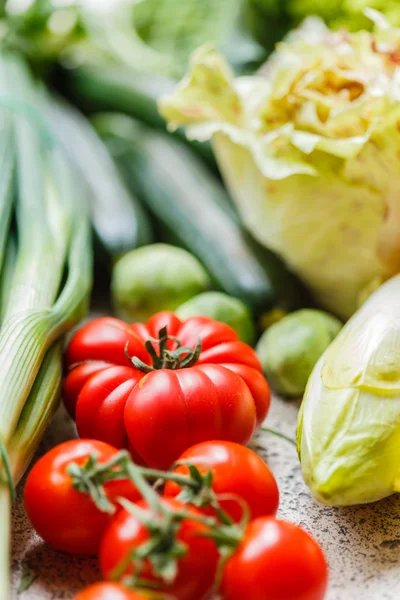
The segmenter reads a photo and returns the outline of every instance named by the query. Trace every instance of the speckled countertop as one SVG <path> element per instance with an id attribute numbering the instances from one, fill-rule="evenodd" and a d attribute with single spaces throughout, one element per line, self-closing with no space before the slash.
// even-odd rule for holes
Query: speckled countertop
<path id="1" fill-rule="evenodd" d="M 277 479 L 281 494 L 280 516 L 301 525 L 317 538 L 325 551 L 330 565 L 330 589 L 326 600 L 400 600 L 400 494 L 373 505 L 351 508 L 337 509 L 320 506 L 312 499 L 302 479 L 295 449 L 285 441 L 264 433 L 255 437 L 253 447 L 266 459 Z M 78 589 L 98 578 L 95 559 L 81 559 L 58 553 L 45 546 L 32 530 L 24 512 L 22 497 L 22 482 L 13 511 L 13 542 L 12 563 L 14 599 L 29 600 L 71 600 Z M 275 399 L 266 423 L 293 437 L 298 405 Z M 73 436 L 74 429 L 68 418 L 61 409 L 56 416 L 40 449 L 41 453 L 52 446 Z M 23 571 L 28 568 L 38 576 L 33 584 L 22 594 L 17 593 Z"/>

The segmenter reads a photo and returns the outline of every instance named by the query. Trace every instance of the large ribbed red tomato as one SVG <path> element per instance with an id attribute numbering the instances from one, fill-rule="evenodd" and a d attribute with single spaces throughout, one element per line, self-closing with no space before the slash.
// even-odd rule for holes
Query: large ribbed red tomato
<path id="1" fill-rule="evenodd" d="M 198 442 L 215 439 L 229 440 L 244 444 L 249 441 L 256 427 L 261 424 L 267 413 L 270 401 L 269 387 L 262 373 L 261 365 L 253 349 L 240 341 L 232 328 L 207 317 L 193 317 L 181 322 L 173 313 L 165 312 L 154 315 L 146 325 L 139 323 L 128 325 L 114 318 L 100 318 L 84 326 L 72 339 L 65 358 L 68 372 L 64 386 L 64 398 L 70 413 L 75 415 L 78 431 L 81 436 L 100 439 L 120 448 L 128 447 L 137 461 L 158 468 L 168 468 L 184 450 Z M 141 361 L 141 367 L 137 368 L 132 361 Z"/>

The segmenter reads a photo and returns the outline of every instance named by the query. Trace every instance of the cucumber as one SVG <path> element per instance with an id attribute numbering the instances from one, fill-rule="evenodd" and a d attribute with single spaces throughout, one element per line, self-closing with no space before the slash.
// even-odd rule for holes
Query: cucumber
<path id="1" fill-rule="evenodd" d="M 160 96 L 171 93 L 175 88 L 176 82 L 170 79 L 142 74 L 133 75 L 130 69 L 114 66 L 82 66 L 65 72 L 64 82 L 67 90 L 84 110 L 90 112 L 107 110 L 125 113 L 137 118 L 152 127 L 165 129 L 166 123 L 157 110 L 157 101 Z"/>
<path id="2" fill-rule="evenodd" d="M 86 112 L 115 111 L 131 116 L 154 128 L 165 130 L 166 125 L 165 121 L 158 112 L 157 102 L 160 97 L 173 92 L 177 83 L 172 79 L 156 76 L 133 73 L 130 69 L 118 66 L 91 66 L 81 66 L 61 73 L 59 77 L 59 84 L 65 93 Z M 196 151 L 214 171 L 218 170 L 211 146 L 208 142 L 200 143 L 196 141 L 187 142 L 184 132 L 178 130 L 175 134 L 196 150 Z"/>
<path id="3" fill-rule="evenodd" d="M 243 301 L 257 314 L 262 314 L 277 306 L 290 310 L 302 305 L 305 298 L 304 288 L 277 257 L 254 241 L 240 224 L 224 188 L 219 182 L 188 149 L 178 141 L 165 134 L 153 132 L 140 126 L 130 144 L 125 140 L 125 152 L 118 152 L 118 162 L 129 185 L 139 190 L 140 196 L 159 224 L 166 240 L 175 242 L 187 249 L 200 260 L 208 271 L 216 287 Z"/>
<path id="4" fill-rule="evenodd" d="M 93 226 L 96 234 L 97 240 L 110 256 L 115 259 L 129 251 L 153 241 L 153 234 L 150 221 L 144 209 L 137 199 L 133 190 L 129 190 L 103 142 L 89 122 L 76 110 L 63 101 L 59 100 L 52 102 L 49 106 L 49 116 L 57 136 L 80 171 L 89 188 L 89 202 Z"/>

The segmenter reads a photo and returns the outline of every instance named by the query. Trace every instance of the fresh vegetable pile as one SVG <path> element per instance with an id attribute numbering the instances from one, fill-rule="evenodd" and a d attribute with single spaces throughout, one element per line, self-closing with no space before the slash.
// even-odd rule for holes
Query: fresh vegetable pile
<path id="1" fill-rule="evenodd" d="M 194 316 L 182 321 L 172 311 L 154 314 L 145 324 L 138 322 L 130 325 L 111 317 L 98 318 L 84 325 L 71 339 L 65 357 L 66 375 L 63 394 L 68 411 L 75 418 L 80 439 L 61 444 L 42 457 L 29 473 L 24 492 L 27 513 L 36 531 L 54 548 L 74 554 L 98 554 L 103 583 L 83 591 L 78 597 L 130 598 L 130 594 L 162 593 L 177 600 L 206 600 L 216 593 L 224 600 L 237 600 L 244 597 L 254 600 L 264 597 L 291 600 L 323 600 L 327 584 L 327 566 L 321 549 L 307 533 L 296 526 L 275 518 L 279 503 L 279 492 L 274 476 L 261 458 L 244 446 L 264 420 L 270 404 L 270 392 L 255 351 L 240 340 L 232 327 L 206 316 Z M 289 580 L 283 575 L 289 569 L 297 576 Z"/>
<path id="2" fill-rule="evenodd" d="M 0 7 L 0 452 L 2 468 L 0 486 L 0 599 L 9 600 L 9 512 L 16 489 L 62 396 L 80 438 L 55 447 L 34 465 L 25 484 L 25 507 L 36 532 L 54 549 L 80 555 L 98 555 L 102 581 L 78 593 L 77 600 L 323 600 L 327 586 L 327 564 L 318 543 L 298 526 L 276 518 L 280 494 L 271 470 L 247 445 L 256 431 L 262 433 L 271 402 L 270 388 L 287 399 L 304 398 L 298 422 L 297 448 L 305 481 L 319 502 L 336 505 L 372 502 L 399 490 L 399 327 L 400 205 L 398 200 L 400 35 L 395 4 L 375 2 L 386 16 L 350 0 L 322 3 L 317 0 L 157 0 L 59 3 L 54 0 L 34 0 L 25 8 L 10 0 Z M 347 21 L 350 30 L 331 30 L 321 19 L 308 19 L 284 39 L 263 66 L 273 41 L 309 12 L 310 5 L 334 28 Z M 88 313 L 93 280 L 96 317 L 75 328 Z"/>
<path id="3" fill-rule="evenodd" d="M 198 443 L 179 456 L 174 471 L 160 471 L 136 466 L 127 451 L 119 451 L 106 443 L 85 439 L 66 442 L 56 447 L 38 461 L 30 473 L 25 488 L 25 503 L 28 514 L 36 530 L 49 544 L 63 551 L 81 554 L 98 552 L 101 574 L 105 581 L 80 592 L 76 600 L 101 598 L 111 600 L 154 597 L 181 600 L 206 600 L 215 591 L 222 600 L 256 600 L 267 597 L 272 600 L 323 600 L 327 584 L 327 566 L 322 551 L 313 539 L 299 527 L 275 518 L 279 500 L 278 490 L 274 477 L 263 461 L 249 449 L 230 441 L 213 441 Z M 155 487 L 147 482 L 156 482 Z"/>

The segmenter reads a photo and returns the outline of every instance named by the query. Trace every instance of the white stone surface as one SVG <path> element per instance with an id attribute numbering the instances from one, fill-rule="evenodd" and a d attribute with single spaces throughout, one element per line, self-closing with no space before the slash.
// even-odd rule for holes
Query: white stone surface
<path id="1" fill-rule="evenodd" d="M 281 491 L 281 502 L 279 516 L 301 525 L 318 539 L 326 554 L 330 565 L 330 588 L 326 600 L 400 600 L 400 496 L 395 496 L 373 505 L 340 509 L 319 506 L 311 497 L 303 482 L 295 449 L 291 444 L 265 433 L 260 433 L 255 438 L 252 445 L 266 460 L 276 476 Z M 95 559 L 85 559 L 68 556 L 54 551 L 45 546 L 32 531 L 24 512 L 20 485 L 18 499 L 13 510 L 13 600 L 71 600 L 78 589 L 98 578 Z M 266 424 L 294 437 L 298 405 L 274 399 Z M 62 411 L 55 418 L 41 447 L 42 451 L 72 436 L 73 426 Z M 39 576 L 28 590 L 18 596 L 16 591 L 26 564 Z"/>

